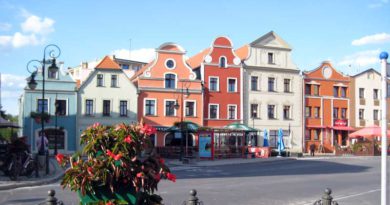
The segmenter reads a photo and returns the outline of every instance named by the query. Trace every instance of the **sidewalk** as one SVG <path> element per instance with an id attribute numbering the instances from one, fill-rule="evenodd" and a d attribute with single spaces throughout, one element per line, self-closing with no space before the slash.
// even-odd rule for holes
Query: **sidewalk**
<path id="1" fill-rule="evenodd" d="M 19 175 L 18 180 L 14 181 L 10 180 L 9 176 L 5 176 L 1 171 L 0 174 L 0 191 L 3 190 L 15 189 L 16 188 L 22 187 L 37 186 L 54 182 L 63 177 L 64 171 L 58 164 L 56 160 L 52 157 L 50 157 L 49 162 L 49 173 L 47 176 L 44 169 L 39 171 L 39 176 L 37 179 L 35 176 L 35 172 L 30 176 L 32 177 L 20 176 Z"/>

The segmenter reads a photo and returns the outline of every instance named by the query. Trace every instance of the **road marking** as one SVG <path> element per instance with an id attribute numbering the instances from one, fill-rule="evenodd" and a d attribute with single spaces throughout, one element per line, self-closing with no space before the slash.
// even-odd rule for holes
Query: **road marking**
<path id="1" fill-rule="evenodd" d="M 339 201 L 340 200 L 354 197 L 363 195 L 368 194 L 382 190 L 380 189 L 372 189 L 374 190 L 370 190 L 368 191 L 355 194 L 352 194 L 343 196 L 335 197 L 333 200 Z M 314 201 L 313 202 L 302 204 L 305 205 L 312 205 Z"/>

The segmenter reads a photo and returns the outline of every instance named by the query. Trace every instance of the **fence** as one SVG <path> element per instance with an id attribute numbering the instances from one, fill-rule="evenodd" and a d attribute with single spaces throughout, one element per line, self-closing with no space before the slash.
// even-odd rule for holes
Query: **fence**
<path id="1" fill-rule="evenodd" d="M 330 188 L 326 188 L 321 198 L 313 203 L 313 205 L 339 205 L 338 202 L 334 201 L 332 195 L 331 197 L 332 192 Z M 193 189 L 189 191 L 189 198 L 185 201 L 183 201 L 182 205 L 204 205 L 204 203 L 198 199 L 197 194 L 197 190 Z M 49 190 L 48 193 L 48 197 L 45 202 L 38 204 L 41 205 L 64 205 L 63 202 L 58 200 L 55 196 L 55 191 L 53 190 Z"/>

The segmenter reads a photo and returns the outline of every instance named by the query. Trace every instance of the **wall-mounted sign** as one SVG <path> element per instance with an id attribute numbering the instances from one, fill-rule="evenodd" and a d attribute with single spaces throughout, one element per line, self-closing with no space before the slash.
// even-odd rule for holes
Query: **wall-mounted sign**
<path id="1" fill-rule="evenodd" d="M 348 123 L 346 119 L 339 119 L 334 121 L 334 126 L 347 126 Z"/>

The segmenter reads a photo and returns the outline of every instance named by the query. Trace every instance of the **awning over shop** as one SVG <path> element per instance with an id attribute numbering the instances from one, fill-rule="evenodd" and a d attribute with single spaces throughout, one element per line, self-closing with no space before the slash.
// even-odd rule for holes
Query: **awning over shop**
<path id="1" fill-rule="evenodd" d="M 223 127 L 223 128 L 235 130 L 240 130 L 250 132 L 255 132 L 259 130 L 250 127 L 246 125 L 241 123 L 235 122 L 236 123 L 232 123 Z"/>
<path id="2" fill-rule="evenodd" d="M 191 132 L 196 133 L 198 131 L 199 127 L 199 125 L 193 122 L 189 121 L 183 121 L 182 123 L 180 122 L 174 124 L 174 126 L 172 126 L 163 131 L 168 132 L 179 132 L 183 129 L 184 130 L 188 130 L 188 132 Z"/>
<path id="3" fill-rule="evenodd" d="M 335 130 L 350 131 L 355 131 L 355 129 L 351 127 L 345 126 L 335 126 L 334 127 L 330 127 L 330 128 Z"/>

